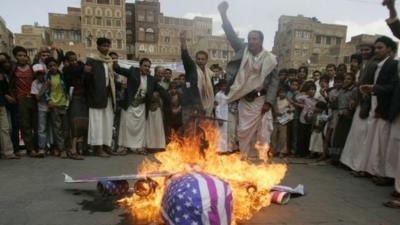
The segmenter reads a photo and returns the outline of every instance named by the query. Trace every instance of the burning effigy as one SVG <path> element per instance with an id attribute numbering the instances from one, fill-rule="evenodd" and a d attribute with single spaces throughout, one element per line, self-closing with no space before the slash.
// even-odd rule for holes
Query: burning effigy
<path id="1" fill-rule="evenodd" d="M 276 164 L 268 162 L 268 152 L 269 146 L 257 144 L 256 147 L 260 158 L 264 160 L 264 163 L 255 164 L 251 162 L 242 160 L 239 154 L 224 155 L 222 156 L 218 154 L 218 148 L 219 134 L 213 122 L 203 121 L 197 125 L 202 131 L 200 136 L 195 129 L 185 131 L 184 137 L 173 134 L 170 142 L 167 146 L 165 151 L 155 154 L 156 162 L 146 158 L 138 168 L 138 173 L 143 175 L 151 173 L 155 171 L 167 171 L 173 176 L 167 177 L 156 177 L 152 178 L 152 182 L 137 183 L 134 195 L 119 200 L 119 204 L 127 208 L 129 212 L 135 220 L 137 224 L 147 224 L 152 223 L 165 224 L 169 224 L 166 217 L 167 213 L 166 210 L 170 210 L 171 204 L 167 208 L 163 197 L 168 194 L 170 199 L 179 198 L 179 192 L 171 191 L 172 185 L 188 185 L 188 183 L 179 184 L 179 181 L 189 177 L 202 176 L 212 177 L 220 182 L 227 185 L 223 187 L 231 191 L 225 191 L 223 198 L 227 201 L 231 201 L 232 207 L 231 214 L 227 207 L 223 209 L 231 215 L 230 224 L 236 224 L 237 221 L 249 220 L 252 216 L 262 208 L 271 204 L 271 192 L 272 187 L 280 183 L 284 177 L 287 170 L 287 164 Z M 193 200 L 188 199 L 183 204 L 194 204 Z M 178 200 L 175 207 L 180 208 Z M 204 140 L 207 140 L 207 145 L 204 144 Z M 185 224 L 176 222 L 172 224 Z M 228 198 L 231 193 L 232 199 Z M 198 213 L 209 213 L 207 211 Z"/>

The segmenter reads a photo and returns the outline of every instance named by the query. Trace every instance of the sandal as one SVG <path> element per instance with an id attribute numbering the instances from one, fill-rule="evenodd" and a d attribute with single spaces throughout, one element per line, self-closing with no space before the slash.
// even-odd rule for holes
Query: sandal
<path id="1" fill-rule="evenodd" d="M 383 205 L 389 208 L 400 209 L 400 200 L 393 200 L 391 201 L 390 201 L 383 203 Z"/>
<path id="2" fill-rule="evenodd" d="M 77 153 L 67 152 L 68 158 L 75 160 L 84 160 L 84 158 L 78 154 Z"/>
<path id="3" fill-rule="evenodd" d="M 146 150 L 143 148 L 139 148 L 141 149 L 136 149 L 133 151 L 135 154 L 146 155 L 148 154 Z"/>
<path id="4" fill-rule="evenodd" d="M 42 149 L 38 151 L 37 156 L 39 158 L 44 158 L 46 154 L 44 150 L 43 151 Z"/>
<path id="5" fill-rule="evenodd" d="M 3 156 L 3 159 L 10 160 L 16 159 L 20 159 L 21 157 L 14 154 L 9 154 L 11 155 L 7 155 Z"/>
<path id="6" fill-rule="evenodd" d="M 60 158 L 65 159 L 69 158 L 68 157 L 67 152 L 66 151 L 62 151 L 60 154 Z"/>

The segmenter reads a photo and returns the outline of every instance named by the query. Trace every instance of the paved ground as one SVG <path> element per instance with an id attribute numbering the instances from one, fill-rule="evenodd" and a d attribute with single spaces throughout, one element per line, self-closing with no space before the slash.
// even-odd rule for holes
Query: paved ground
<path id="1" fill-rule="evenodd" d="M 92 175 L 115 175 L 135 172 L 136 165 L 144 158 L 140 156 L 130 155 L 125 157 L 115 157 L 108 159 L 90 157 L 83 161 L 76 161 L 51 158 L 41 159 L 31 159 L 27 158 L 17 161 L 0 160 L 0 225 L 87 225 L 91 224 L 104 225 L 128 225 L 133 224 L 124 214 L 124 210 L 117 207 L 111 201 L 101 199 L 95 191 L 95 185 L 88 184 L 68 185 L 63 183 L 62 171 L 75 176 Z M 400 225 L 400 210 L 389 209 L 382 206 L 382 202 L 390 199 L 391 187 L 384 188 L 375 186 L 367 179 L 353 178 L 348 171 L 329 166 L 314 166 L 295 164 L 291 164 L 286 178 L 283 183 L 289 185 L 294 186 L 300 183 L 305 184 L 306 196 L 300 198 L 292 199 L 287 206 L 274 205 L 261 211 L 245 224 L 262 225 Z"/>

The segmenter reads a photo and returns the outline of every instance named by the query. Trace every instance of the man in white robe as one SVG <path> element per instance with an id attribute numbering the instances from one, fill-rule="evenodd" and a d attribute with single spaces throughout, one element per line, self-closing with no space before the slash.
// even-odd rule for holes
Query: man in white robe
<path id="1" fill-rule="evenodd" d="M 97 47 L 98 51 L 97 55 L 88 58 L 84 69 L 85 75 L 85 85 L 88 87 L 87 92 L 88 96 L 89 114 L 88 144 L 94 148 L 96 155 L 103 157 L 108 157 L 111 152 L 113 121 L 114 112 L 113 109 L 116 103 L 115 89 L 113 65 L 112 59 L 108 54 L 112 42 L 106 38 L 98 38 L 97 43 Z"/>
<path id="2" fill-rule="evenodd" d="M 168 93 L 158 84 L 154 77 L 150 75 L 151 61 L 147 58 L 140 59 L 139 68 L 133 67 L 126 69 L 121 67 L 117 64 L 114 65 L 115 71 L 120 74 L 127 77 L 127 88 L 124 95 L 124 98 L 121 104 L 122 109 L 121 114 L 121 119 L 119 137 L 119 146 L 132 149 L 135 153 L 146 154 L 146 119 L 149 109 L 149 105 L 153 96 L 153 93 L 158 92 L 163 99 L 163 102 L 168 103 Z"/>
<path id="3" fill-rule="evenodd" d="M 277 64 L 276 57 L 262 48 L 264 34 L 260 31 L 250 31 L 248 35 L 248 45 L 239 39 L 232 26 L 227 16 L 228 3 L 224 1 L 218 7 L 223 23 L 223 28 L 227 37 L 236 54 L 228 64 L 226 70 L 229 76 L 227 77 L 233 77 L 227 90 L 227 101 L 232 102 L 239 99 L 239 119 L 238 132 L 239 145 L 243 159 L 253 158 L 257 158 L 257 152 L 255 148 L 256 143 L 262 145 L 269 144 L 272 131 L 272 116 L 270 110 L 275 101 L 279 84 L 279 78 L 275 68 Z"/>
<path id="4" fill-rule="evenodd" d="M 400 85 L 397 85 L 392 101 L 392 106 L 389 115 L 389 120 L 392 121 L 390 128 L 390 133 L 388 147 L 387 152 L 390 152 L 387 155 L 386 160 L 388 160 L 387 167 L 386 169 L 394 171 L 395 175 L 395 190 L 391 195 L 396 198 L 391 201 L 384 203 L 385 206 L 400 209 L 400 151 L 400 106 L 399 102 L 400 94 Z M 400 22 L 397 16 L 397 12 L 395 8 L 395 0 L 384 0 L 383 3 L 388 8 L 390 16 L 386 21 L 394 36 L 400 39 Z M 399 78 L 400 76 L 400 65 L 399 63 L 398 68 Z"/>

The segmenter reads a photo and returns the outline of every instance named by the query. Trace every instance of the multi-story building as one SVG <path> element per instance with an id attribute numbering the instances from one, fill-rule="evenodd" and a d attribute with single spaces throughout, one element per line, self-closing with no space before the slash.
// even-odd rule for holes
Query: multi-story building
<path id="1" fill-rule="evenodd" d="M 62 49 L 70 51 L 74 51 L 76 53 L 80 56 L 85 54 L 85 50 L 84 46 L 81 41 L 81 12 L 80 8 L 67 7 L 67 14 L 49 13 L 49 24 L 51 45 L 55 46 Z"/>
<path id="2" fill-rule="evenodd" d="M 50 31 L 48 27 L 40 26 L 36 23 L 33 25 L 22 25 L 21 29 L 22 33 L 16 33 L 15 36 L 15 45 L 19 45 L 24 47 L 26 48 L 28 52 L 28 56 L 33 60 L 37 53 L 40 48 L 44 46 L 49 46 L 50 44 Z"/>
<path id="3" fill-rule="evenodd" d="M 192 55 L 199 50 L 203 50 L 208 51 L 210 58 L 210 63 L 226 64 L 228 57 L 223 56 L 233 55 L 233 50 L 224 36 L 212 36 L 212 18 L 196 17 L 193 19 L 189 19 L 166 16 L 160 11 L 160 4 L 158 0 L 145 0 L 127 4 L 127 39 L 133 40 L 126 45 L 131 45 L 135 50 L 130 57 L 137 59 L 144 57 L 150 58 L 156 62 L 172 62 L 181 61 L 179 32 L 186 31 L 187 41 L 189 50 Z M 132 30 L 132 36 L 129 35 Z"/>
<path id="4" fill-rule="evenodd" d="M 319 69 L 323 69 L 327 64 L 332 63 L 337 64 L 343 61 L 341 53 L 345 43 L 347 31 L 347 26 L 341 25 L 326 24 L 322 23 L 316 18 L 310 18 L 300 15 L 298 16 L 281 16 L 279 19 L 279 26 L 275 36 L 273 51 L 278 56 L 279 68 L 297 68 L 302 65 L 308 65 L 311 70 Z"/>
<path id="5" fill-rule="evenodd" d="M 100 37 L 106 37 L 112 40 L 112 50 L 118 53 L 122 58 L 126 58 L 126 28 L 125 5 L 125 0 L 81 0 L 81 40 L 86 49 L 86 57 L 96 52 L 96 40 Z"/>
<path id="6" fill-rule="evenodd" d="M 7 28 L 6 23 L 2 17 L 0 15 L 0 52 L 7 52 L 5 53 L 11 54 L 11 49 L 12 51 L 14 36 L 13 38 L 13 33 Z"/>

